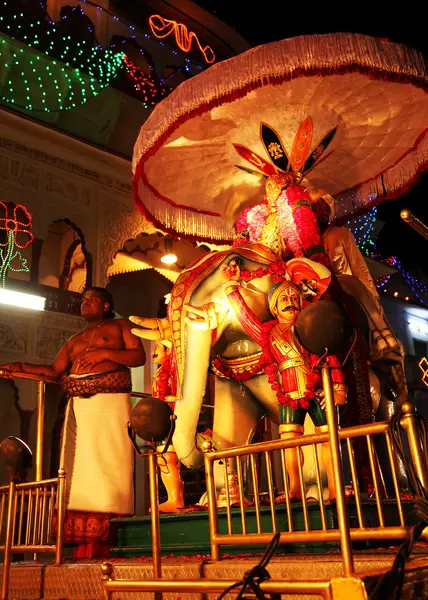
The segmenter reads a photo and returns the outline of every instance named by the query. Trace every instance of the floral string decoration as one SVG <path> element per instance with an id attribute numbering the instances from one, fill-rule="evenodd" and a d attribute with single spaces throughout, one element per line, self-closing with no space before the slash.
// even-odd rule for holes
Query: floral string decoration
<path id="1" fill-rule="evenodd" d="M 29 272 L 27 261 L 18 249 L 25 249 L 34 239 L 32 231 L 32 217 L 28 210 L 22 205 L 15 205 L 11 216 L 9 213 L 11 205 L 0 201 L 0 287 L 5 288 L 7 274 L 9 269 L 16 272 Z"/>
<path id="2" fill-rule="evenodd" d="M 157 397 L 164 402 L 168 394 L 169 382 L 171 374 L 171 366 L 172 362 L 171 357 L 171 351 L 169 350 L 166 357 L 164 361 L 159 368 L 159 373 L 157 381 Z M 172 409 L 174 409 L 174 405 L 170 405 Z"/>

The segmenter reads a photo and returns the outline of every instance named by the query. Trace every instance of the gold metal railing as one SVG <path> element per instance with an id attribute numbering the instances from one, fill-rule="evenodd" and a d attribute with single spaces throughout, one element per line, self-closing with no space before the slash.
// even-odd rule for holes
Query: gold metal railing
<path id="1" fill-rule="evenodd" d="M 1 600 L 6 600 L 8 595 L 11 562 L 13 553 L 33 552 L 38 553 L 55 553 L 55 564 L 61 564 L 63 559 L 64 534 L 65 494 L 65 471 L 60 468 L 57 478 L 49 479 L 36 482 L 18 483 L 11 481 L 9 485 L 0 487 L 0 551 L 4 552 L 2 587 L 1 592 Z"/>
<path id="2" fill-rule="evenodd" d="M 399 480 L 398 458 L 391 441 L 387 423 L 378 423 L 339 430 L 329 423 L 329 431 L 295 439 L 264 442 L 244 447 L 212 452 L 207 444 L 205 459 L 212 559 L 220 559 L 220 547 L 234 545 L 267 545 L 275 532 L 280 531 L 280 543 L 340 542 L 344 576 L 350 576 L 354 571 L 351 541 L 382 540 L 395 540 L 407 538 L 412 524 L 406 522 Z M 327 527 L 326 506 L 323 501 L 315 504 L 307 501 L 302 476 L 301 481 L 302 502 L 298 509 L 302 511 L 303 529 L 296 529 L 293 518 L 296 511 L 288 495 L 286 451 L 291 448 L 311 447 L 314 456 L 316 479 L 320 498 L 322 498 L 322 484 L 320 472 L 319 445 L 330 442 L 331 456 L 335 474 L 336 492 L 337 528 Z M 409 402 L 403 406 L 402 428 L 407 437 L 412 461 L 416 472 L 422 484 L 428 490 L 427 457 L 423 456 L 414 409 Z M 220 533 L 219 518 L 214 481 L 214 466 L 217 462 L 217 469 L 222 462 L 226 497 L 231 497 L 229 477 L 233 462 L 239 494 L 238 520 L 227 502 L 226 509 L 227 533 Z M 353 441 L 358 439 L 365 444 L 370 464 L 370 472 L 373 483 L 373 499 L 364 498 L 360 490 Z M 393 488 L 393 494 L 387 495 L 376 451 L 375 435 L 386 445 Z M 341 451 L 339 442 L 344 442 L 348 454 L 354 495 L 351 500 L 345 497 Z M 272 463 L 275 453 L 279 454 L 284 492 L 284 504 L 277 504 L 275 500 Z M 261 507 L 259 499 L 260 488 L 255 463 L 257 455 L 263 458 L 268 487 L 267 508 Z M 248 456 L 250 464 L 249 475 L 255 505 L 249 509 L 245 499 L 245 492 L 242 474 L 242 463 Z M 350 501 L 355 503 L 356 524 L 349 525 L 348 512 Z M 375 524 L 368 522 L 365 509 L 375 503 Z M 383 503 L 385 499 L 395 500 L 388 507 L 388 519 L 391 524 L 386 523 Z M 316 509 L 320 513 L 318 522 L 313 528 L 314 515 Z M 252 526 L 248 526 L 248 515 L 250 510 L 254 516 Z M 302 475 L 302 465 L 300 453 L 298 453 L 299 469 Z"/>
<path id="3" fill-rule="evenodd" d="M 164 580 L 146 580 L 136 581 L 115 579 L 113 565 L 105 562 L 102 566 L 104 585 L 104 600 L 111 600 L 114 594 L 132 592 L 144 593 L 153 592 L 156 598 L 161 598 L 163 593 L 172 593 L 176 594 L 191 593 L 195 594 L 199 592 L 204 595 L 211 593 L 220 594 L 237 581 L 232 579 L 226 579 Z M 327 600 L 339 600 L 340 596 L 334 590 L 335 585 L 341 586 L 341 593 L 346 593 L 341 580 L 294 581 L 271 579 L 262 583 L 260 587 L 265 594 L 277 593 L 282 594 L 289 594 L 316 595 Z M 348 600 L 354 600 L 360 596 L 348 596 Z M 359 580 L 353 579 L 354 586 L 360 584 Z M 361 599 L 365 597 L 361 594 Z"/>
<path id="4" fill-rule="evenodd" d="M 213 560 L 220 560 L 220 546 L 244 546 L 269 545 L 275 533 L 279 532 L 279 543 L 340 542 L 344 576 L 327 580 L 270 580 L 262 583 L 263 592 L 301 595 L 312 594 L 333 600 L 346 597 L 353 600 L 367 598 L 362 576 L 355 576 L 352 541 L 373 540 L 397 540 L 409 537 L 411 527 L 406 522 L 400 485 L 399 459 L 392 443 L 387 423 L 378 423 L 339 430 L 336 418 L 330 369 L 326 366 L 322 371 L 328 426 L 328 431 L 289 440 L 276 440 L 220 451 L 212 451 L 209 441 L 205 443 L 205 468 L 207 487 L 211 555 Z M 156 600 L 161 600 L 163 592 L 186 593 L 221 593 L 237 580 L 162 580 L 159 513 L 158 509 L 156 459 L 154 453 L 149 462 L 152 515 L 153 578 L 142 581 L 115 580 L 111 563 L 103 563 L 103 573 L 105 600 L 111 600 L 112 594 L 120 592 L 153 592 Z M 316 480 L 320 501 L 314 504 L 306 501 L 304 488 L 302 459 L 298 451 L 302 499 L 303 530 L 295 529 L 293 521 L 294 506 L 289 498 L 286 451 L 290 448 L 310 447 L 314 455 Z M 407 439 L 414 468 L 423 486 L 428 489 L 427 457 L 423 454 L 414 407 L 409 403 L 404 403 L 401 425 Z M 323 494 L 319 454 L 319 445 L 329 443 L 336 493 L 337 527 L 329 528 Z M 376 451 L 375 436 L 379 437 L 386 445 L 392 481 L 395 512 L 395 525 L 386 525 L 383 502 L 386 497 L 386 489 Z M 373 489 L 373 499 L 364 498 L 360 490 L 353 444 L 355 440 L 365 444 L 369 460 Z M 214 465 L 223 470 L 226 502 L 226 533 L 220 532 L 214 473 Z M 273 453 L 279 454 L 284 495 L 284 505 L 275 502 L 274 469 Z M 354 492 L 353 500 L 346 497 L 344 481 L 341 443 L 347 450 Z M 263 458 L 268 502 L 265 508 L 260 505 L 260 469 L 256 463 L 258 457 Z M 255 505 L 248 509 L 243 478 L 243 462 L 248 460 L 251 468 L 247 469 Z M 230 471 L 234 471 L 238 485 L 239 508 L 232 510 L 230 503 L 232 496 L 229 480 Z M 375 504 L 377 521 L 374 525 L 367 521 L 365 511 L 367 501 Z M 348 505 L 351 501 L 355 503 L 357 525 L 349 523 Z M 319 510 L 321 525 L 314 528 L 310 516 L 314 506 Z M 252 531 L 248 521 L 249 510 L 254 514 Z"/>
<path id="5" fill-rule="evenodd" d="M 403 209 L 400 214 L 401 218 L 416 231 L 423 237 L 428 240 L 428 227 L 414 215 L 414 213 L 408 209 Z"/>

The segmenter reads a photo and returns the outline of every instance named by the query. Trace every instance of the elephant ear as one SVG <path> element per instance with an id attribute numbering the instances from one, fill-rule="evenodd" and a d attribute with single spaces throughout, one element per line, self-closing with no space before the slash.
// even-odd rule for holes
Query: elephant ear
<path id="1" fill-rule="evenodd" d="M 202 282 L 214 272 L 230 251 L 226 250 L 221 252 L 213 252 L 205 256 L 195 264 L 183 271 L 178 278 L 172 289 L 169 307 L 169 317 L 172 334 L 173 354 L 177 370 L 177 397 L 181 399 L 184 379 L 184 371 L 186 344 L 186 311 L 184 307 L 191 303 L 192 295 Z"/>

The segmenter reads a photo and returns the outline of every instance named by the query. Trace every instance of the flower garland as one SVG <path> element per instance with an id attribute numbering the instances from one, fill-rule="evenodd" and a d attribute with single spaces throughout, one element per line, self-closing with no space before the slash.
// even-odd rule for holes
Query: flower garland
<path id="1" fill-rule="evenodd" d="M 281 236 L 285 241 L 287 247 L 295 258 L 306 257 L 325 264 L 326 260 L 325 252 L 315 213 L 307 191 L 300 185 L 292 185 L 281 192 L 276 202 Z M 260 242 L 264 225 L 269 213 L 269 204 L 266 201 L 244 210 L 239 217 L 236 224 L 234 246 L 247 242 Z"/>
<path id="2" fill-rule="evenodd" d="M 302 257 L 305 255 L 303 250 L 298 228 L 295 221 L 291 203 L 289 202 L 287 189 L 282 191 L 277 200 L 277 212 L 281 235 L 292 252 L 295 258 Z"/>
<path id="3" fill-rule="evenodd" d="M 242 372 L 237 372 L 232 370 L 228 367 L 224 361 L 221 356 L 217 356 L 217 358 L 213 359 L 211 364 L 214 371 L 222 374 L 225 378 L 232 379 L 240 383 L 244 382 L 261 373 L 263 369 L 259 361 L 244 371 Z"/>
<path id="4" fill-rule="evenodd" d="M 270 275 L 274 284 L 284 280 L 286 276 L 287 270 L 287 266 L 285 261 L 277 261 L 271 263 L 267 268 L 260 267 L 253 271 L 245 270 L 241 270 L 240 275 L 242 280 L 250 280 L 264 277 L 265 276 Z"/>
<path id="5" fill-rule="evenodd" d="M 325 262 L 325 253 L 316 217 L 308 194 L 302 186 L 295 185 L 290 187 L 286 190 L 286 197 L 292 212 L 293 221 L 299 237 L 303 254 L 308 258 L 321 262 Z"/>
<path id="6" fill-rule="evenodd" d="M 157 389 L 156 391 L 158 399 L 165 401 L 168 391 L 171 368 L 171 356 L 169 351 L 164 362 L 160 365 L 157 377 Z"/>
<path id="7" fill-rule="evenodd" d="M 263 227 L 266 221 L 269 211 L 268 205 L 266 201 L 244 210 L 239 217 L 236 224 L 236 234 L 237 238 L 234 242 L 234 245 L 238 245 L 247 241 L 254 242 L 259 242 L 261 238 Z"/>

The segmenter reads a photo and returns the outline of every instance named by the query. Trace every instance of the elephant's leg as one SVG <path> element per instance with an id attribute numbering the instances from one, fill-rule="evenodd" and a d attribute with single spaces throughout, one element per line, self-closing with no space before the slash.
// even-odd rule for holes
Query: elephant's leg
<path id="1" fill-rule="evenodd" d="M 256 427 L 264 412 L 261 406 L 250 392 L 235 381 L 216 377 L 215 394 L 215 405 L 213 429 L 213 440 L 223 449 L 235 446 L 241 446 L 249 444 L 254 433 Z M 215 485 L 218 493 L 224 485 L 224 467 L 215 461 L 214 467 Z M 235 471 L 234 461 L 229 461 L 229 471 Z"/>
<path id="2" fill-rule="evenodd" d="M 259 375 L 249 380 L 244 383 L 245 388 L 250 391 L 253 397 L 256 398 L 261 405 L 262 409 L 262 413 L 267 413 L 274 423 L 279 424 L 279 406 L 276 393 L 268 382 L 266 375 Z"/>

